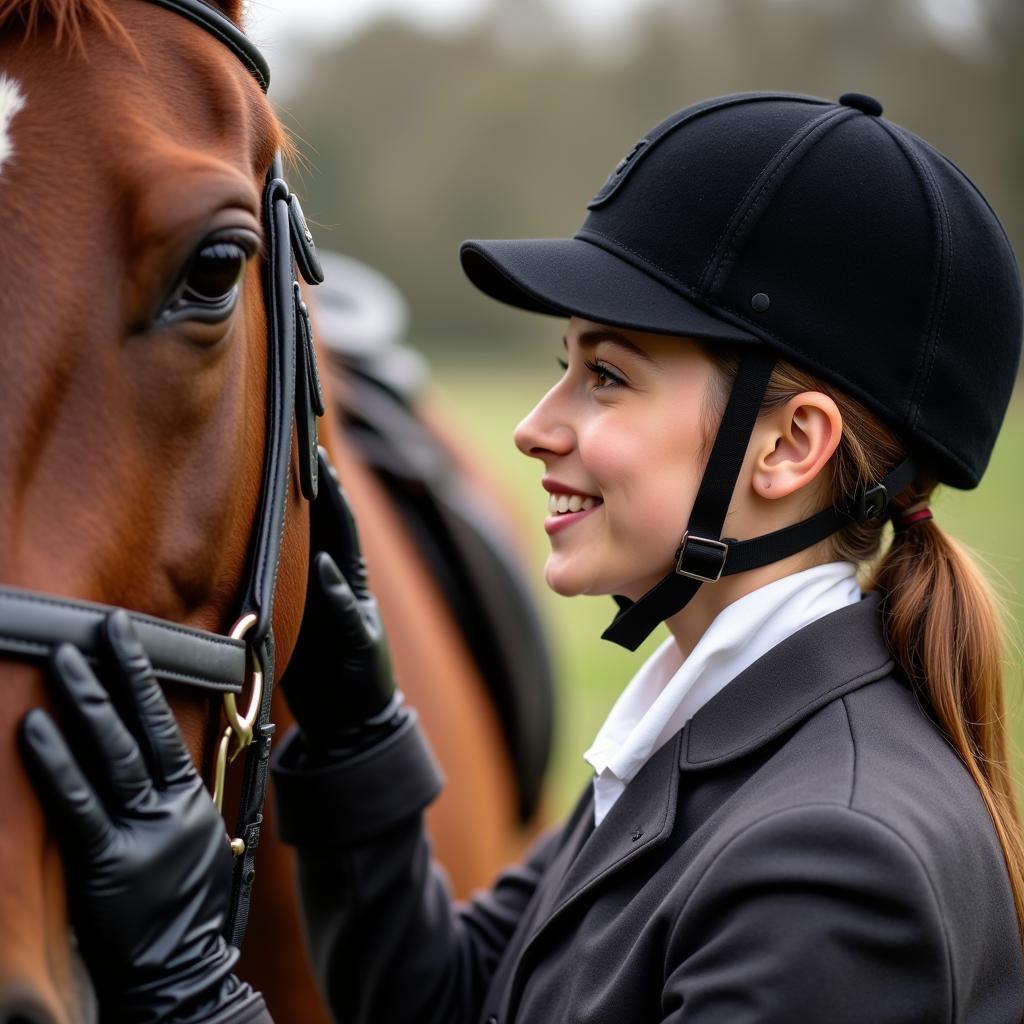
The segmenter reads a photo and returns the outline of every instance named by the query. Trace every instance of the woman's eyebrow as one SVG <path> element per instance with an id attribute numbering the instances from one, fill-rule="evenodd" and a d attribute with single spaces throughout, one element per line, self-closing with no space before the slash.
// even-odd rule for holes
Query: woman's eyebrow
<path id="1" fill-rule="evenodd" d="M 611 329 L 590 329 L 580 333 L 577 338 L 577 343 L 584 347 L 592 347 L 601 341 L 607 341 L 620 346 L 650 363 L 656 362 L 652 356 L 642 348 L 623 335 Z M 567 336 L 563 336 L 563 343 L 567 349 L 568 345 Z"/>

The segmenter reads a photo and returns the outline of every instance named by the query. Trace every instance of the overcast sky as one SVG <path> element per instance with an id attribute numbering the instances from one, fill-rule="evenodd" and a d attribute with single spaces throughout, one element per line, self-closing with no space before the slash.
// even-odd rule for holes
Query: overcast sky
<path id="1" fill-rule="evenodd" d="M 247 31 L 265 51 L 274 71 L 276 99 L 284 99 L 297 86 L 314 48 L 351 35 L 382 18 L 399 18 L 427 31 L 448 32 L 468 26 L 490 7 L 500 6 L 514 10 L 520 3 L 528 10 L 527 0 L 247 0 Z M 628 57 L 631 25 L 637 13 L 654 0 L 529 0 L 546 4 L 562 15 L 574 39 L 599 58 Z M 924 22 L 938 39 L 953 48 L 977 52 L 984 49 L 984 24 L 981 14 L 982 0 L 909 0 L 925 17 Z M 679 6 L 695 8 L 718 0 L 674 0 Z M 797 0 L 765 0 L 782 5 Z M 831 0 L 855 5 L 858 0 Z"/>
<path id="2" fill-rule="evenodd" d="M 336 37 L 348 34 L 374 20 L 388 15 L 400 17 L 424 28 L 442 31 L 462 27 L 481 14 L 494 0 L 249 0 L 248 21 L 253 36 L 268 43 L 281 34 L 295 34 Z M 595 31 L 608 31 L 630 18 L 648 0 L 553 0 L 553 5 L 579 26 L 591 26 Z"/>
<path id="3" fill-rule="evenodd" d="M 470 22 L 489 6 L 498 3 L 515 4 L 517 0 L 249 0 L 249 23 L 254 35 L 268 43 L 284 33 L 336 38 L 350 33 L 381 17 L 397 16 L 425 28 L 443 31 L 461 27 Z M 651 0 L 548 0 L 552 7 L 563 12 L 567 19 L 580 29 L 611 34 Z M 917 5 L 928 15 L 938 30 L 956 34 L 969 33 L 978 26 L 980 0 L 916 0 Z M 681 6 L 697 6 L 716 0 L 677 0 Z M 773 0 L 781 4 L 788 0 Z"/>

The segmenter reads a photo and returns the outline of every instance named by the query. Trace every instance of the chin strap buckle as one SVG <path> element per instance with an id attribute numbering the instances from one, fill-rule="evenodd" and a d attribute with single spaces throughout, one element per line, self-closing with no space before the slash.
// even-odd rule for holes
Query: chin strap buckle
<path id="1" fill-rule="evenodd" d="M 884 517 L 890 501 L 888 490 L 884 484 L 878 483 L 857 493 L 851 509 L 852 516 L 856 522 L 862 522 L 874 519 L 880 519 Z"/>
<path id="2" fill-rule="evenodd" d="M 675 573 L 702 582 L 716 582 L 722 577 L 730 546 L 726 542 L 696 536 L 686 531 L 683 536 L 676 554 L 676 562 Z"/>

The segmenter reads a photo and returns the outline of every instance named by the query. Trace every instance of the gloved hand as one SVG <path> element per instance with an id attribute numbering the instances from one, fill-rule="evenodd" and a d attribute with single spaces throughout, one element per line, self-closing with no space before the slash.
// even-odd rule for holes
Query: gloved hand
<path id="1" fill-rule="evenodd" d="M 395 689 L 387 643 L 376 600 L 368 588 L 366 570 L 353 513 L 323 448 L 320 449 L 319 493 L 311 508 L 311 547 L 305 611 L 297 643 L 281 681 L 282 689 L 303 735 L 308 751 L 316 758 L 331 758 L 355 753 L 391 730 L 402 717 L 401 700 Z"/>
<path id="2" fill-rule="evenodd" d="M 20 724 L 23 755 L 62 851 L 67 879 L 71 920 L 99 999 L 102 1020 L 131 1024 L 190 1019 L 188 1011 L 202 1005 L 202 1019 L 255 995 L 230 974 L 238 953 L 221 937 L 231 886 L 232 858 L 222 820 L 195 769 L 127 614 L 113 612 L 103 625 L 106 652 L 104 677 L 121 714 L 77 647 L 61 645 L 49 663 L 54 695 L 68 740 L 41 708 L 28 712 Z"/>

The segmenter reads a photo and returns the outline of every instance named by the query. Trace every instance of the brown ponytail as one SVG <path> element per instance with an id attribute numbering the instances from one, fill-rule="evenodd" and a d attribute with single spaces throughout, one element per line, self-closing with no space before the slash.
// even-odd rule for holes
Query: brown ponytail
<path id="1" fill-rule="evenodd" d="M 1024 948 L 1024 835 L 1012 776 L 1004 714 L 1003 659 L 1006 646 L 1000 603 L 976 563 L 933 521 L 918 522 L 912 528 L 895 532 L 886 551 L 881 553 L 886 523 L 874 520 L 850 526 L 823 543 L 826 558 L 851 561 L 870 570 L 870 588 L 881 592 L 887 644 L 912 685 L 926 698 L 936 721 L 975 782 L 988 809 L 1003 851 Z M 803 391 L 824 391 L 835 400 L 843 419 L 843 437 L 833 459 L 829 501 L 839 503 L 860 486 L 878 481 L 899 461 L 903 450 L 893 434 L 860 404 L 790 364 L 779 363 L 772 375 L 764 405 L 765 410 L 781 405 Z M 712 403 L 722 409 L 738 365 L 735 355 L 709 346 L 707 353 L 719 369 L 720 384 Z M 937 482 L 920 478 L 893 502 L 897 513 L 932 497 Z"/>
<path id="2" fill-rule="evenodd" d="M 927 694 L 936 719 L 976 783 L 989 810 L 1004 854 L 1019 921 L 1024 921 L 1024 842 L 1010 765 L 1004 715 L 1003 664 L 1004 641 L 997 604 L 987 580 L 965 551 L 931 521 L 895 534 L 893 542 L 874 572 L 873 585 L 883 594 L 888 645 L 913 683 Z"/>

